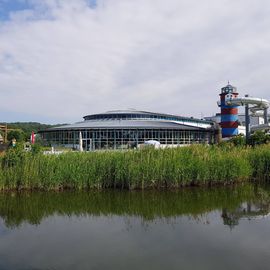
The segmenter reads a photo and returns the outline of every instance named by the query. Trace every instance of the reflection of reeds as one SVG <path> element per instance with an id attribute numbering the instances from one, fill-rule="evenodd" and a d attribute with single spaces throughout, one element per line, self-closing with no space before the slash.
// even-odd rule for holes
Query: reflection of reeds
<path id="1" fill-rule="evenodd" d="M 3 165 L 0 171 L 0 189 L 15 189 L 19 188 L 32 189 L 38 188 L 48 190 L 68 188 L 82 189 L 93 188 L 122 188 L 133 189 L 156 188 L 175 188 L 190 185 L 201 185 L 217 183 L 227 183 L 248 180 L 253 176 L 258 177 L 269 177 L 270 165 L 270 146 L 264 146 L 253 148 L 222 147 L 212 146 L 202 146 L 195 146 L 173 149 L 166 149 L 160 150 L 150 149 L 126 151 L 97 152 L 85 153 L 68 153 L 57 156 L 51 155 L 32 155 L 28 153 L 24 154 L 19 161 L 8 167 Z"/>
<path id="2" fill-rule="evenodd" d="M 254 200 L 257 198 L 253 184 L 242 184 L 234 186 L 203 188 L 189 188 L 171 191 L 163 191 L 149 190 L 140 192 L 134 191 L 119 191 L 115 190 L 79 192 L 74 191 L 60 192 L 12 192 L 0 193 L 0 216 L 8 227 L 15 227 L 25 222 L 33 224 L 39 224 L 43 219 L 53 215 L 70 216 L 122 216 L 128 219 L 136 217 L 141 217 L 143 222 L 163 219 L 164 221 L 173 222 L 174 218 L 181 216 L 186 216 L 199 222 L 203 222 L 203 218 L 207 213 L 215 210 L 224 208 L 231 212 L 235 211 L 244 202 Z M 266 194 L 270 191 L 263 189 Z"/>

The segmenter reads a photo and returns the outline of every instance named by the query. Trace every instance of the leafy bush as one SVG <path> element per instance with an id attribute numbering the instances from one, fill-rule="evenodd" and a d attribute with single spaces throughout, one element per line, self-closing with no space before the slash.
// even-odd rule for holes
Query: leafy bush
<path id="1" fill-rule="evenodd" d="M 26 140 L 26 135 L 23 131 L 19 130 L 12 130 L 8 132 L 7 137 L 8 141 L 13 141 L 11 140 L 16 139 L 17 142 L 22 142 Z"/>
<path id="2" fill-rule="evenodd" d="M 245 138 L 242 134 L 238 134 L 240 135 L 235 136 L 228 141 L 230 142 L 235 146 L 244 146 L 246 144 L 246 140 Z"/>
<path id="3" fill-rule="evenodd" d="M 255 146 L 253 145 L 257 145 L 266 144 L 270 142 L 270 135 L 265 133 L 264 131 L 256 131 L 255 133 L 251 135 L 249 142 L 249 144 Z"/>
<path id="4" fill-rule="evenodd" d="M 9 147 L 9 148 L 4 157 L 2 161 L 3 168 L 4 167 L 11 167 L 19 164 L 22 160 L 24 155 L 25 155 L 24 150 L 24 146 L 22 143 L 18 143 L 13 147 L 14 146 Z"/>

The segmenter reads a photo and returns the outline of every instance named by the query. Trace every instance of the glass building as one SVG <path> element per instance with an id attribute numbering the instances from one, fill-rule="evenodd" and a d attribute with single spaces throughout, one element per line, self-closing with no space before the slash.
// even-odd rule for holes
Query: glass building
<path id="1" fill-rule="evenodd" d="M 81 135 L 83 149 L 87 151 L 103 149 L 122 149 L 135 148 L 149 140 L 154 140 L 159 142 L 163 146 L 172 147 L 181 145 L 198 144 L 198 143 L 205 144 L 215 143 L 217 131 L 216 125 L 211 121 L 209 121 L 166 114 L 155 113 L 143 111 L 129 110 L 123 111 L 120 110 L 116 111 L 111 111 L 104 113 L 84 116 L 84 121 L 69 125 L 56 127 L 45 130 L 39 132 L 44 141 L 51 146 L 62 146 L 77 149 L 79 148 L 79 141 Z"/>

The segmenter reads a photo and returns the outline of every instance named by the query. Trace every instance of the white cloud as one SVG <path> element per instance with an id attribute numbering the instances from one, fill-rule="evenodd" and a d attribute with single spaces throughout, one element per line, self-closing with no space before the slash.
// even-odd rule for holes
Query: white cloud
<path id="1" fill-rule="evenodd" d="M 80 120 L 82 115 L 118 108 L 133 108 L 196 116 L 211 114 L 219 109 L 215 106 L 220 89 L 228 79 L 238 87 L 241 94 L 248 92 L 255 96 L 270 98 L 268 87 L 270 80 L 268 74 L 270 58 L 270 19 L 269 15 L 270 3 L 265 0 L 258 1 L 250 0 L 207 0 L 203 1 L 187 0 L 98 0 L 95 7 L 89 5 L 90 1 L 78 0 L 65 1 L 61 0 L 33 0 L 28 2 L 35 8 L 28 10 L 13 12 L 9 21 L 0 22 L 0 82 L 1 110 L 42 116 L 54 121 L 70 122 Z"/>

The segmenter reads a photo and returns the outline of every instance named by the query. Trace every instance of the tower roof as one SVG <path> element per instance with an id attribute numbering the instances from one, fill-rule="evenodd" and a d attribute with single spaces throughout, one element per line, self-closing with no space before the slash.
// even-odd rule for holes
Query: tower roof
<path id="1" fill-rule="evenodd" d="M 221 93 L 226 93 L 224 94 L 231 93 L 237 93 L 237 88 L 233 86 L 229 83 L 225 86 L 226 87 L 221 88 Z"/>

